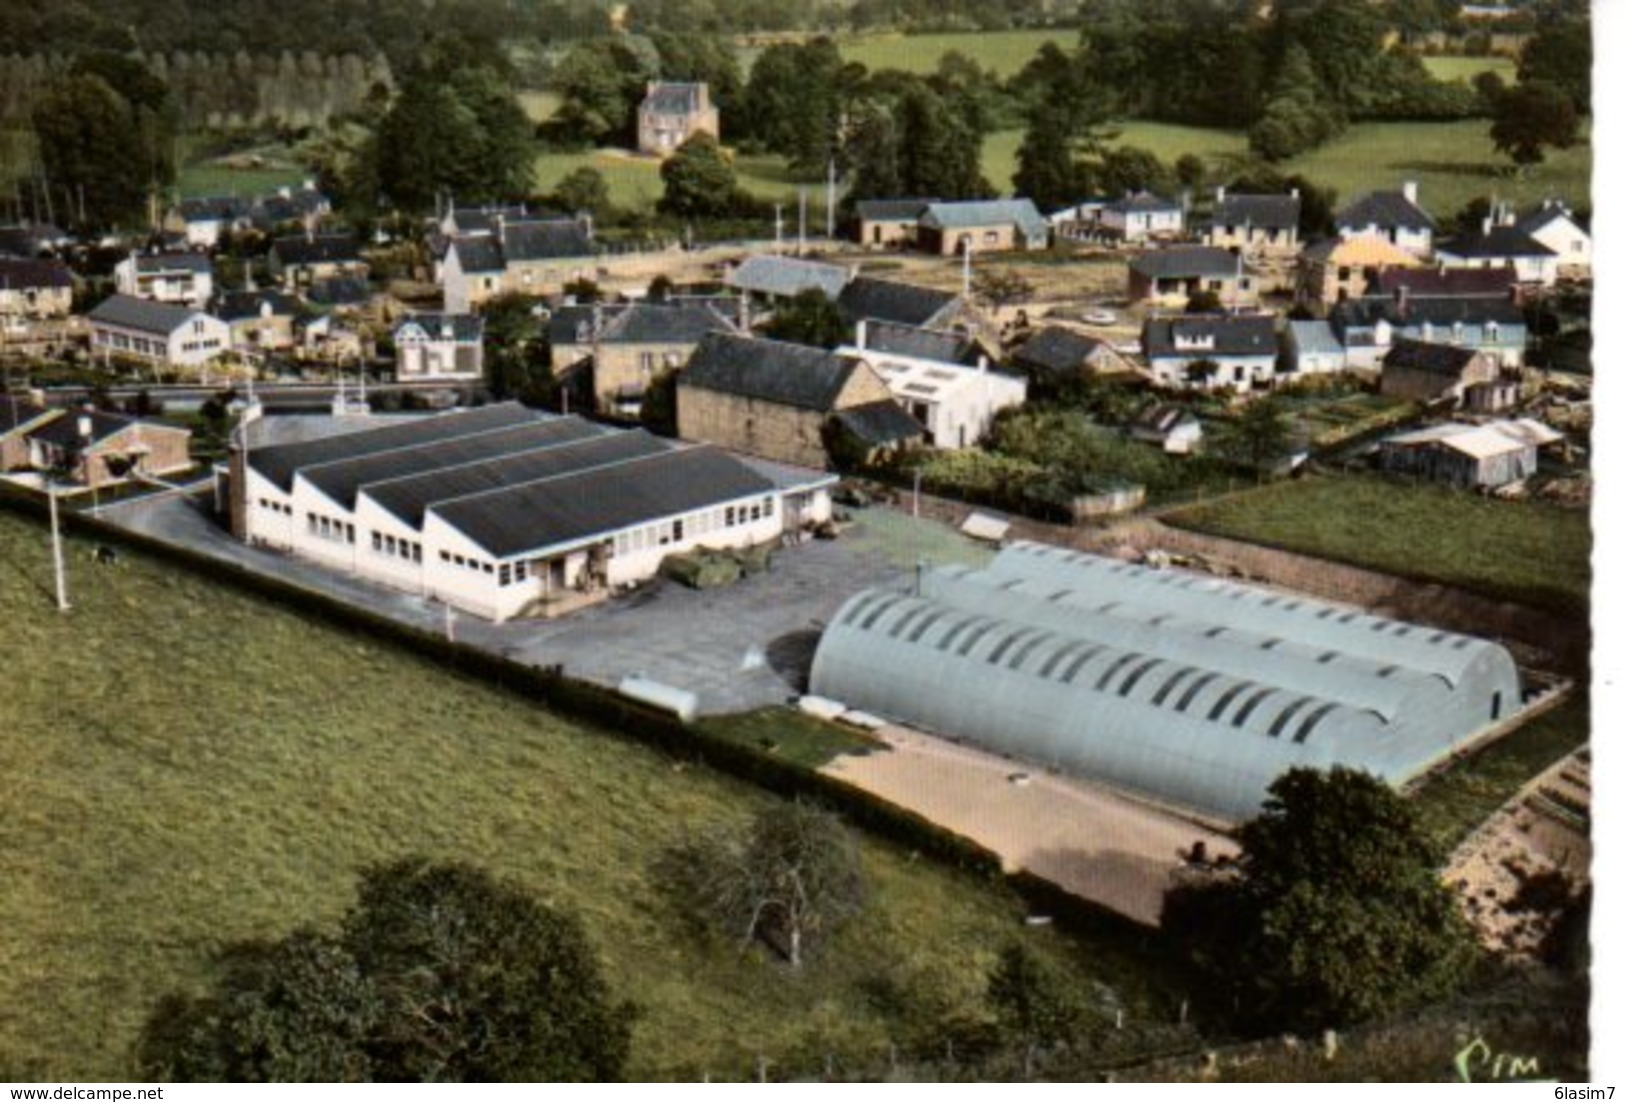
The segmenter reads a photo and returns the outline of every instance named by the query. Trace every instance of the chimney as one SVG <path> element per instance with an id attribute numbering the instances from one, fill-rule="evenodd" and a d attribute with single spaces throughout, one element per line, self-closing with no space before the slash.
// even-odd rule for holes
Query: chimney
<path id="1" fill-rule="evenodd" d="M 1481 230 L 1483 235 L 1488 236 L 1496 222 L 1493 216 L 1486 216 L 1481 223 Z"/>
<path id="2" fill-rule="evenodd" d="M 738 324 L 742 333 L 748 335 L 750 331 L 751 320 L 749 292 L 740 295 L 738 306 Z"/>
<path id="3" fill-rule="evenodd" d="M 1290 197 L 1295 200 L 1300 198 L 1300 190 L 1296 187 L 1290 189 Z"/>
<path id="4" fill-rule="evenodd" d="M 861 350 L 867 348 L 867 319 L 860 319 L 855 322 L 854 337 L 854 342 L 857 348 Z"/>
<path id="5" fill-rule="evenodd" d="M 1224 202 L 1226 194 L 1226 189 L 1222 184 L 1215 189 L 1215 203 L 1219 204 Z"/>
<path id="6" fill-rule="evenodd" d="M 1410 291 L 1408 284 L 1401 282 L 1396 289 L 1396 296 L 1398 312 L 1402 318 L 1408 315 Z"/>
<path id="7" fill-rule="evenodd" d="M 1409 202 L 1413 204 L 1417 203 L 1418 185 L 1416 181 L 1412 180 L 1406 180 L 1402 186 L 1402 192 L 1405 199 Z"/>
<path id="8" fill-rule="evenodd" d="M 986 374 L 989 368 L 989 360 L 987 354 L 979 354 L 977 358 L 977 368 L 979 373 Z"/>
<path id="9" fill-rule="evenodd" d="M 93 435 L 94 428 L 92 418 L 87 412 L 78 416 L 77 425 L 78 434 L 83 442 L 88 443 Z"/>

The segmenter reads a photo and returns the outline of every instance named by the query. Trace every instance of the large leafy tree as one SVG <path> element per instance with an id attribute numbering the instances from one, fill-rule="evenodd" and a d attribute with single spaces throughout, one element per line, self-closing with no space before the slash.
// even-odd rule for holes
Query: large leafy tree
<path id="1" fill-rule="evenodd" d="M 1242 849 L 1238 874 L 1171 893 L 1164 907 L 1163 929 L 1203 977 L 1216 1010 L 1261 1029 L 1298 1029 L 1340 1025 L 1410 1008 L 1449 994 L 1465 977 L 1476 955 L 1475 942 L 1454 898 L 1438 876 L 1443 856 L 1420 827 L 1413 808 L 1376 776 L 1338 766 L 1327 772 L 1296 768 L 1277 779 L 1260 815 L 1237 830 Z"/>
<path id="2" fill-rule="evenodd" d="M 656 78 L 658 61 L 651 51 L 640 50 L 631 40 L 618 37 L 589 39 L 576 43 L 557 65 L 551 78 L 551 87 L 563 100 L 555 116 L 555 124 L 572 140 L 593 144 L 617 144 L 625 146 L 635 145 L 637 108 L 645 94 L 648 81 Z"/>
<path id="3" fill-rule="evenodd" d="M 337 937 L 302 930 L 278 943 L 238 946 L 221 957 L 213 990 L 197 998 L 171 996 L 156 1008 L 139 1044 L 138 1059 L 143 1075 L 184 1080 L 281 1081 L 597 1081 L 619 1077 L 629 1051 L 632 1008 L 612 1001 L 591 948 L 575 918 L 540 905 L 525 893 L 469 866 L 408 859 L 362 873 L 358 902 L 347 914 Z"/>
<path id="4" fill-rule="evenodd" d="M 848 341 L 851 334 L 837 307 L 821 289 L 815 287 L 801 290 L 788 302 L 776 309 L 764 332 L 769 338 L 823 348 L 833 348 Z"/>
<path id="5" fill-rule="evenodd" d="M 78 60 L 65 74 L 50 84 L 35 105 L 31 119 L 47 184 L 65 203 L 64 210 L 93 227 L 133 221 L 144 213 L 149 195 L 174 181 L 174 118 L 165 84 L 134 60 L 114 55 L 92 54 Z"/>
<path id="6" fill-rule="evenodd" d="M 930 196 L 948 200 L 984 198 L 994 191 L 980 170 L 981 137 L 951 111 L 939 95 L 923 84 L 916 84 L 905 91 L 897 103 L 894 114 L 898 133 L 898 176 L 903 195 Z"/>
<path id="7" fill-rule="evenodd" d="M 1503 92 L 1496 101 L 1490 135 L 1497 151 L 1507 155 L 1520 167 L 1544 162 L 1546 148 L 1567 149 L 1579 141 L 1579 120 L 1573 101 L 1567 93 L 1556 85 L 1542 79 L 1517 85 Z"/>
<path id="8" fill-rule="evenodd" d="M 500 201 L 528 193 L 531 186 L 534 152 L 530 123 L 499 72 L 485 67 L 445 69 L 427 66 L 406 74 L 400 94 L 380 123 L 376 138 L 376 170 L 380 188 L 399 206 L 409 210 L 427 210 L 443 192 L 459 201 Z"/>
<path id="9" fill-rule="evenodd" d="M 1527 43 L 1519 57 L 1518 78 L 1520 83 L 1540 81 L 1550 82 L 1568 96 L 1577 112 L 1584 115 L 1591 114 L 1591 76 L 1593 61 L 1592 27 L 1588 17 L 1548 20 Z"/>
<path id="10" fill-rule="evenodd" d="M 664 191 L 657 205 L 662 212 L 682 217 L 720 217 L 728 215 L 737 207 L 737 183 L 733 165 L 714 137 L 704 133 L 696 133 L 684 142 L 673 155 L 662 164 L 660 170 Z"/>
<path id="11" fill-rule="evenodd" d="M 743 112 L 743 132 L 768 150 L 786 156 L 795 169 L 805 172 L 821 170 L 839 152 L 843 111 L 857 73 L 848 69 L 834 43 L 825 37 L 801 44 L 773 44 L 764 49 L 752 65 Z"/>

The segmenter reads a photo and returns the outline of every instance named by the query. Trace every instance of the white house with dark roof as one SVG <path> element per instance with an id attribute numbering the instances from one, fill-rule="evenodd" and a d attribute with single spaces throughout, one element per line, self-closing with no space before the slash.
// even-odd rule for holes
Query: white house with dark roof
<path id="1" fill-rule="evenodd" d="M 32 320 L 67 317 L 71 312 L 74 286 L 72 271 L 62 262 L 55 259 L 24 259 L 0 257 L 0 320 L 11 321 L 21 319 Z"/>
<path id="2" fill-rule="evenodd" d="M 729 548 L 777 542 L 786 530 L 827 517 L 829 478 L 814 472 L 763 471 L 714 447 L 682 443 L 504 403 L 284 443 L 275 442 L 273 417 L 252 423 L 234 446 L 229 477 L 232 527 L 236 537 L 498 621 L 526 615 L 552 615 L 653 577 L 666 556 L 700 547 Z"/>
<path id="3" fill-rule="evenodd" d="M 720 138 L 720 113 L 710 100 L 708 84 L 701 82 L 649 82 L 645 96 L 638 109 L 638 148 L 640 152 L 661 156 L 669 155 L 690 138 L 699 133 L 709 134 L 713 138 Z"/>
<path id="4" fill-rule="evenodd" d="M 1421 259 L 1431 255 L 1436 222 L 1419 204 L 1416 181 L 1405 181 L 1400 191 L 1376 191 L 1363 196 L 1336 213 L 1334 220 L 1338 236 L 1345 240 L 1362 236 L 1378 237 Z"/>
<path id="5" fill-rule="evenodd" d="M 476 381 L 484 377 L 483 318 L 467 314 L 424 313 L 407 316 L 396 325 L 393 336 L 396 353 L 396 376 L 399 381 L 420 380 Z"/>
<path id="6" fill-rule="evenodd" d="M 1589 279 L 1592 265 L 1592 240 L 1590 234 L 1563 201 L 1547 198 L 1536 208 L 1518 215 L 1514 224 L 1535 241 L 1549 248 L 1555 255 L 1560 273 Z"/>
<path id="7" fill-rule="evenodd" d="M 1126 242 L 1135 243 L 1156 239 L 1176 237 L 1184 232 L 1184 211 L 1180 203 L 1141 189 L 1104 203 L 1099 208 L 1098 225 L 1105 233 Z"/>
<path id="8" fill-rule="evenodd" d="M 157 255 L 139 255 L 133 253 L 114 267 L 114 282 L 118 293 L 163 303 L 182 304 L 201 309 L 213 297 L 214 287 L 212 262 L 208 256 L 192 253 L 169 253 Z"/>
<path id="9" fill-rule="evenodd" d="M 1548 287 L 1555 285 L 1558 273 L 1559 256 L 1553 249 L 1535 239 L 1522 228 L 1509 224 L 1497 224 L 1492 218 L 1485 218 L 1479 226 L 1438 243 L 1435 248 L 1435 258 L 1444 268 L 1467 269 L 1500 269 L 1512 267 L 1520 283 Z"/>
<path id="10" fill-rule="evenodd" d="M 938 448 L 957 449 L 978 445 L 989 430 L 998 411 L 1024 403 L 1027 395 L 1026 379 L 990 369 L 988 351 L 966 334 L 873 322 L 858 323 L 854 344 L 837 349 L 835 354 L 860 360 L 876 371 L 899 406 L 925 428 L 925 442 Z"/>
<path id="11" fill-rule="evenodd" d="M 557 293 L 569 282 L 596 277 L 597 267 L 591 221 L 584 218 L 529 218 L 515 221 L 500 212 L 491 218 L 490 229 L 454 236 L 448 242 L 438 269 L 447 313 L 473 313 L 492 298 L 505 294 L 540 296 Z"/>
<path id="12" fill-rule="evenodd" d="M 1210 246 L 1239 250 L 1250 255 L 1274 257 L 1293 256 L 1299 248 L 1298 229 L 1301 211 L 1301 199 L 1296 188 L 1286 195 L 1230 193 L 1222 186 L 1216 190 L 1213 210 L 1202 232 L 1202 242 Z"/>
<path id="13" fill-rule="evenodd" d="M 1256 305 L 1259 299 L 1258 279 L 1246 266 L 1243 257 L 1226 249 L 1207 246 L 1176 246 L 1146 251 L 1129 263 L 1128 297 L 1131 301 L 1156 306 L 1183 307 L 1193 295 L 1203 291 L 1218 295 L 1222 305 L 1231 307 Z"/>
<path id="14" fill-rule="evenodd" d="M 90 350 L 97 358 L 127 357 L 152 364 L 194 368 L 221 356 L 231 350 L 231 331 L 227 323 L 200 310 L 120 294 L 116 294 L 103 301 L 86 316 L 91 331 Z"/>
<path id="15" fill-rule="evenodd" d="M 1242 393 L 1270 386 L 1275 376 L 1279 351 L 1273 315 L 1185 315 L 1146 320 L 1142 332 L 1142 346 L 1154 380 L 1163 386 L 1205 389 L 1231 387 Z"/>

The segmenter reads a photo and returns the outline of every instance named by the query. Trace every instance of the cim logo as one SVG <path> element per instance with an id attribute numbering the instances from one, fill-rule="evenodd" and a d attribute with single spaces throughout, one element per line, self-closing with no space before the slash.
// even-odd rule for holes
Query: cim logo
<path id="1" fill-rule="evenodd" d="M 1555 1080 L 1540 1078 L 1539 1057 L 1497 1053 L 1480 1035 L 1457 1053 L 1454 1062 L 1459 1079 L 1465 1083 L 1514 1082 L 1555 1082 Z"/>

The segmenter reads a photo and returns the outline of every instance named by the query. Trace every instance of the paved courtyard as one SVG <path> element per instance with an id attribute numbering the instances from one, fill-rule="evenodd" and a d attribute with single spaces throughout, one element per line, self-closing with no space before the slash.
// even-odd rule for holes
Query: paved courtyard
<path id="1" fill-rule="evenodd" d="M 781 703 L 801 692 L 819 630 L 849 596 L 869 586 L 906 587 L 912 583 L 915 563 L 984 563 L 992 552 L 939 524 L 878 507 L 854 512 L 854 525 L 835 541 L 813 541 L 774 554 L 770 571 L 717 590 L 697 591 L 663 580 L 553 621 L 521 620 L 496 625 L 464 614 L 452 614 L 450 628 L 457 640 L 531 665 L 559 665 L 569 675 L 610 686 L 633 674 L 697 693 L 702 713 L 727 713 Z M 440 632 L 447 627 L 446 606 L 236 540 L 212 517 L 210 493 L 143 498 L 102 508 L 97 515 L 109 523 L 304 586 L 408 624 Z"/>

